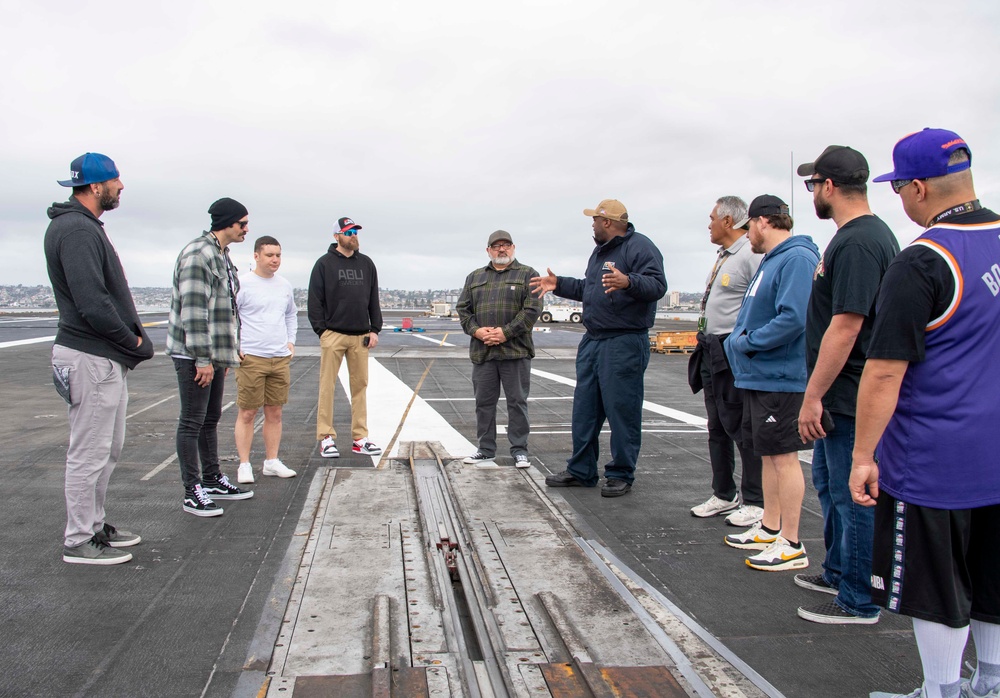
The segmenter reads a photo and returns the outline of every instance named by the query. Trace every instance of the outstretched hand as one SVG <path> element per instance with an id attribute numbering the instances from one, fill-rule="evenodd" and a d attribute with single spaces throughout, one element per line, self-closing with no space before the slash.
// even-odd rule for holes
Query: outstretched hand
<path id="1" fill-rule="evenodd" d="M 536 297 L 541 298 L 547 293 L 552 292 L 556 289 L 558 279 L 556 275 L 552 272 L 550 268 L 547 268 L 547 275 L 530 278 L 529 285 L 532 292 Z"/>

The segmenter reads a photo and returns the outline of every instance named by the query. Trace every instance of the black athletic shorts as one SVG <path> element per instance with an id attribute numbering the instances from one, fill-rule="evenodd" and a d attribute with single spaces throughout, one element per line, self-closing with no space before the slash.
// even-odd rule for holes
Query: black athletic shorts
<path id="1" fill-rule="evenodd" d="M 965 510 L 936 509 L 897 501 L 888 493 L 880 492 L 876 506 L 873 552 L 872 593 L 873 601 L 894 612 L 956 628 L 966 627 L 971 619 L 1000 625 L 1000 504 Z"/>
<path id="2" fill-rule="evenodd" d="M 767 392 L 751 390 L 744 390 L 744 404 L 742 430 L 744 444 L 752 444 L 757 456 L 769 456 L 795 452 L 809 447 L 809 444 L 803 444 L 798 434 L 798 417 L 803 401 L 804 393 Z"/>

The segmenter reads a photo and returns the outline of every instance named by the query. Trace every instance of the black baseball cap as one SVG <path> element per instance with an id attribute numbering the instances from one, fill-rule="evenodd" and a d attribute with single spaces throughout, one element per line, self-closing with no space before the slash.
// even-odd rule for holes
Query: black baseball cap
<path id="1" fill-rule="evenodd" d="M 863 184 L 867 182 L 870 172 L 868 162 L 861 153 L 847 146 L 832 145 L 827 147 L 815 161 L 800 165 L 797 169 L 798 176 L 807 177 L 817 174 L 838 184 Z"/>
<path id="2" fill-rule="evenodd" d="M 735 229 L 744 228 L 751 219 L 764 215 L 789 214 L 789 207 L 779 197 L 771 195 L 761 195 L 752 200 L 746 215 L 742 220 L 735 222 L 732 227 Z"/>
<path id="3" fill-rule="evenodd" d="M 359 230 L 363 227 L 354 222 L 351 218 L 347 217 L 343 217 L 338 219 L 338 232 L 342 233 L 350 229 L 355 229 Z"/>

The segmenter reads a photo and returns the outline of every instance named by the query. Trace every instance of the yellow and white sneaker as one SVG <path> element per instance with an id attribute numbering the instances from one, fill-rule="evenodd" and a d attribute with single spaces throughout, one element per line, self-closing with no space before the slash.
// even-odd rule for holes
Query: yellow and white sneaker
<path id="1" fill-rule="evenodd" d="M 797 548 L 791 546 L 780 534 L 771 545 L 761 552 L 746 559 L 746 564 L 751 568 L 764 571 L 780 571 L 806 568 L 809 564 L 804 547 L 801 542 Z"/>

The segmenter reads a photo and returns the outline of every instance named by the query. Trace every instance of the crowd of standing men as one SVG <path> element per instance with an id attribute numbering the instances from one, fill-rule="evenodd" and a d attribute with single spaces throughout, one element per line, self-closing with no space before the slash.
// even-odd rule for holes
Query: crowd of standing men
<path id="1" fill-rule="evenodd" d="M 1000 697 L 1000 471 L 994 464 L 1000 366 L 992 358 L 1000 330 L 1000 216 L 978 203 L 971 178 L 971 147 L 951 130 L 926 129 L 899 140 L 893 151 L 893 171 L 872 180 L 890 182 L 909 218 L 927 229 L 902 252 L 889 228 L 868 208 L 868 161 L 853 148 L 834 145 L 798 168 L 820 219 L 834 221 L 838 230 L 822 255 L 809 237 L 793 235 L 788 206 L 775 195 L 758 196 L 747 206 L 738 196 L 721 196 L 710 213 L 710 241 L 720 247 L 702 298 L 697 349 L 688 367 L 691 388 L 705 393 L 713 495 L 690 511 L 696 517 L 726 516 L 727 523 L 747 530 L 724 537 L 727 546 L 752 551 L 745 566 L 763 571 L 801 570 L 810 564 L 797 530 L 805 486 L 797 452 L 812 445 L 812 478 L 823 512 L 825 550 L 820 574 L 795 574 L 794 584 L 835 598 L 797 611 L 801 619 L 824 624 L 876 624 L 882 607 L 912 617 L 925 680 L 912 698 Z M 546 292 L 582 302 L 585 333 L 577 349 L 571 453 L 565 470 L 544 478 L 549 487 L 597 487 L 599 439 L 605 421 L 611 425 L 611 459 L 604 467 L 603 497 L 621 497 L 632 490 L 640 447 L 648 333 L 666 286 L 662 255 L 650 239 L 636 231 L 622 202 L 608 199 L 583 214 L 593 219 L 594 247 L 583 278 L 543 275 L 517 261 L 512 235 L 500 229 L 487 238 L 488 264 L 468 275 L 457 307 L 470 342 L 479 449 L 464 462 L 490 466 L 496 455 L 496 409 L 502 387 L 507 401 L 509 449 L 517 467 L 530 467 L 528 403 L 533 326 Z M 291 286 L 279 276 L 281 245 L 268 235 L 255 242 L 253 272 L 239 277 L 228 250 L 248 235 L 249 211 L 226 197 L 211 204 L 211 228 L 184 247 L 175 266 L 167 345 L 177 374 L 181 407 L 176 439 L 187 513 L 209 517 L 224 513 L 215 501 L 252 499 L 253 491 L 233 485 L 219 467 L 217 430 L 227 369 L 237 369 L 238 484 L 254 483 L 249 457 L 255 415 L 264 408 L 265 476 L 294 477 L 277 456 L 297 330 Z M 104 505 L 108 482 L 123 447 L 128 371 L 153 355 L 118 258 L 99 217 L 118 206 L 123 185 L 112 160 L 90 152 L 71 164 L 73 197 L 50 208 L 44 251 L 61 318 L 52 357 L 55 387 L 68 404 L 70 435 L 66 466 L 65 562 L 106 565 L 127 562 L 142 537 L 106 523 Z M 382 325 L 375 264 L 359 251 L 357 223 L 341 217 L 331 249 L 317 261 L 309 282 L 308 318 L 322 345 L 316 436 L 322 457 L 339 457 L 333 420 L 334 381 L 346 357 L 351 392 L 353 452 L 377 456 L 382 450 L 367 437 L 368 350 L 376 346 Z M 970 630 L 976 643 L 977 666 L 971 679 L 961 679 L 961 658 Z M 735 477 L 735 453 L 743 463 L 739 489 Z"/>

